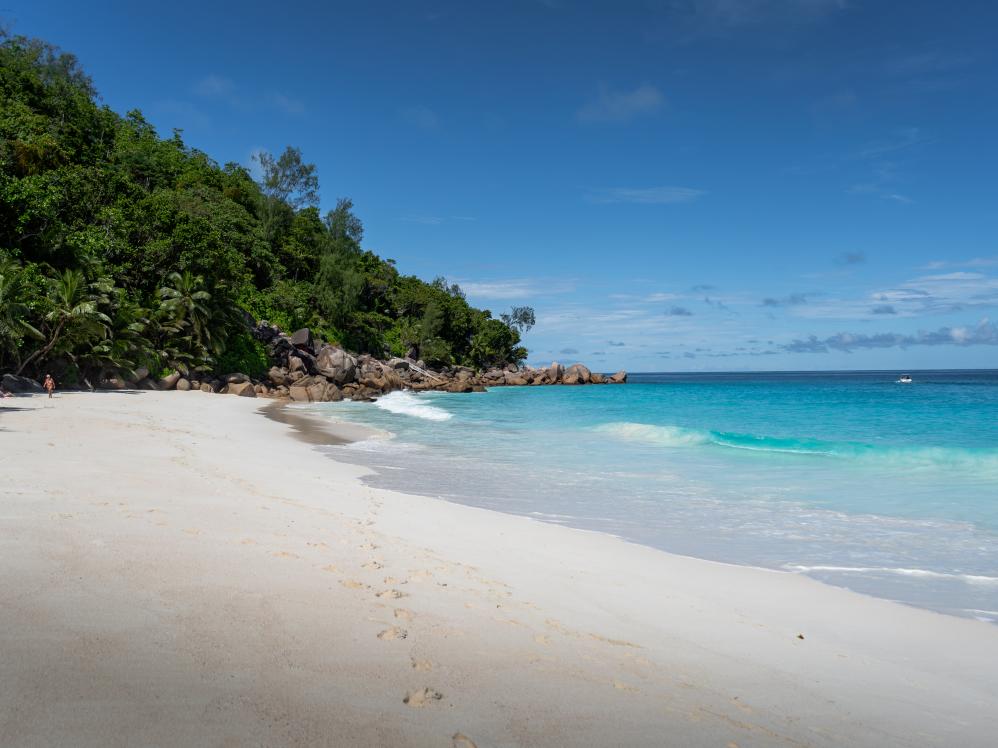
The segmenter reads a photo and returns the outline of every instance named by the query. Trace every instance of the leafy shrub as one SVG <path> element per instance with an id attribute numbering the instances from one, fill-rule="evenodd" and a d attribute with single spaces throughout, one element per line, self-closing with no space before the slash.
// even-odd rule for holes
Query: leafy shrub
<path id="1" fill-rule="evenodd" d="M 253 377 L 262 376 L 269 368 L 269 361 L 264 346 L 247 332 L 240 332 L 231 336 L 227 341 L 226 349 L 218 358 L 215 368 L 218 373 L 225 374 L 238 372 Z"/>

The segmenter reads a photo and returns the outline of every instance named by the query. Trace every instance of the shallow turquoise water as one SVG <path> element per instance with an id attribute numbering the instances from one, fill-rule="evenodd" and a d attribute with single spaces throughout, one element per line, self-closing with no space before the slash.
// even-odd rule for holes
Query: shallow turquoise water
<path id="1" fill-rule="evenodd" d="M 500 388 L 476 395 L 394 393 L 374 404 L 335 403 L 309 407 L 334 417 L 369 424 L 391 432 L 395 438 L 332 448 L 335 457 L 376 467 L 375 484 L 608 533 L 666 550 L 711 559 L 797 571 L 864 592 L 963 615 L 998 621 L 998 372 L 914 372 L 915 384 L 899 385 L 893 373 L 634 375 L 627 386 Z"/>

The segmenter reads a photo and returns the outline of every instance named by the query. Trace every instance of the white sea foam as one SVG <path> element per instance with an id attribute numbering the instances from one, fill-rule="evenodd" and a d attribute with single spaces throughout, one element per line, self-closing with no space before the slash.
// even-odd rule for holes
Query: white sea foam
<path id="1" fill-rule="evenodd" d="M 432 405 L 412 393 L 403 391 L 394 391 L 378 399 L 375 404 L 379 408 L 394 413 L 434 421 L 445 421 L 452 418 L 452 414 L 444 409 Z"/>
<path id="2" fill-rule="evenodd" d="M 831 572 L 865 574 L 889 574 L 902 576 L 939 579 L 956 579 L 972 585 L 998 585 L 998 577 L 968 574 L 939 572 L 930 570 L 894 567 L 858 567 L 823 565 L 795 565 L 787 564 L 782 568 L 803 573 L 812 572 Z"/>
<path id="3" fill-rule="evenodd" d="M 909 446 L 897 448 L 846 441 L 828 441 L 806 438 L 791 438 L 701 430 L 669 425 L 657 425 L 635 422 L 614 422 L 593 427 L 595 431 L 606 434 L 617 440 L 656 445 L 671 448 L 711 445 L 718 447 L 767 453 L 779 453 L 850 460 L 883 467 L 907 470 L 929 468 L 968 472 L 985 479 L 998 479 L 998 450 Z"/>
<path id="4" fill-rule="evenodd" d="M 631 422 L 617 422 L 605 424 L 595 427 L 596 431 L 607 434 L 615 438 L 627 441 L 650 443 L 673 447 L 681 447 L 705 444 L 711 441 L 710 435 L 706 433 L 674 426 L 660 426 Z"/>

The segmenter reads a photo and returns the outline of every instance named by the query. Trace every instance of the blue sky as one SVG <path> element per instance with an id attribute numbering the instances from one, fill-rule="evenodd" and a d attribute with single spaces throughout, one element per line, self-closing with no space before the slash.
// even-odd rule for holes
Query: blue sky
<path id="1" fill-rule="evenodd" d="M 186 140 L 219 160 L 249 164 L 253 151 L 296 145 L 318 166 L 324 208 L 349 195 L 365 223 L 367 247 L 396 260 L 401 271 L 459 282 L 472 302 L 498 312 L 516 303 L 535 307 L 538 326 L 526 337 L 533 361 L 582 359 L 599 369 L 664 370 L 998 367 L 998 147 L 997 3 L 968 0 L 955 4 L 917 0 L 670 0 L 610 3 L 527 0 L 520 2 L 209 3 L 59 2 L 8 0 L 1 12 L 17 33 L 44 38 L 78 55 L 109 106 L 122 112 L 139 107 L 164 135 L 180 127 Z"/>

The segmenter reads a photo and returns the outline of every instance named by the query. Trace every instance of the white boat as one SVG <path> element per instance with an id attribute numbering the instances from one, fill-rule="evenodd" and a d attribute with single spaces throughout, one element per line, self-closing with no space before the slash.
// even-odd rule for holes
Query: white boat
<path id="1" fill-rule="evenodd" d="M 914 382 L 910 374 L 902 374 L 896 383 L 905 384 L 910 384 Z"/>

